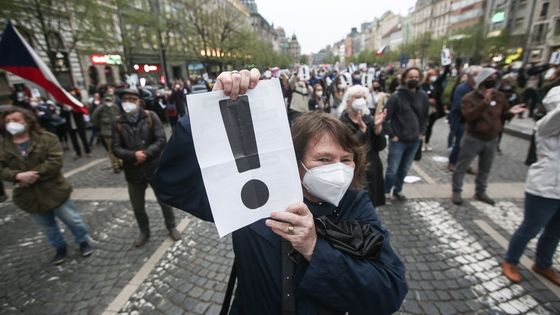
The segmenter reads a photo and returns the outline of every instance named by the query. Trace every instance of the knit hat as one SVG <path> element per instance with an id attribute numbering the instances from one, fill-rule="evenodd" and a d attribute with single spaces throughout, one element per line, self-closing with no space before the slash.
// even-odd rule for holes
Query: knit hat
<path id="1" fill-rule="evenodd" d="M 484 67 L 486 68 L 482 68 L 482 69 L 478 75 L 478 76 L 475 77 L 475 80 L 476 88 L 478 88 L 480 84 L 481 83 L 497 72 L 494 68 Z"/>

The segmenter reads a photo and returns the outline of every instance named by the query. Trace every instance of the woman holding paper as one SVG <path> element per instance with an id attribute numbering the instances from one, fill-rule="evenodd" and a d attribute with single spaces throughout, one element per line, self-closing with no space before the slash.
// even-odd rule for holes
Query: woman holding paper
<path id="1" fill-rule="evenodd" d="M 336 118 L 324 113 L 305 113 L 295 120 L 291 129 L 304 195 L 304 201 L 271 213 L 270 219 L 262 219 L 232 233 L 238 283 L 230 314 L 344 314 L 389 314 L 398 310 L 407 291 L 404 266 L 391 247 L 388 238 L 366 193 L 360 189 L 365 176 L 365 155 L 362 148 L 348 129 Z M 176 131 L 163 154 L 154 182 L 158 199 L 205 220 L 213 220 L 194 146 L 188 117 L 178 122 Z M 260 75 L 257 69 L 221 73 L 213 90 L 221 90 L 233 99 L 257 85 Z M 329 234 L 336 227 L 351 234 L 360 246 L 335 244 Z M 365 240 L 358 240 L 354 230 L 362 231 Z"/>

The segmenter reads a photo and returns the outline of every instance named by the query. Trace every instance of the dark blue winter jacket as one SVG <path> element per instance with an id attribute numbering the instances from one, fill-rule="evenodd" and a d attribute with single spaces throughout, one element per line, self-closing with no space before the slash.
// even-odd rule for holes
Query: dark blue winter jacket
<path id="1" fill-rule="evenodd" d="M 318 239 L 310 262 L 300 262 L 296 268 L 296 299 L 297 315 L 317 314 L 318 306 L 332 310 L 337 314 L 389 314 L 398 310 L 407 292 L 404 266 L 391 247 L 388 234 L 383 228 L 366 192 L 349 190 L 342 200 L 338 209 L 327 203 L 312 203 L 307 200 L 305 202 L 315 217 L 327 215 L 334 221 L 352 219 L 368 223 L 385 235 L 385 242 L 379 257 L 374 261 L 355 258 L 334 248 L 326 240 Z M 281 314 L 281 239 L 266 226 L 263 219 L 232 233 L 233 246 L 236 258 L 238 284 L 230 314 Z M 213 220 L 201 173 L 195 152 L 188 117 L 183 117 L 177 125 L 175 133 L 168 143 L 153 181 L 156 193 L 160 201 L 188 212 L 201 219 L 208 221 Z"/>

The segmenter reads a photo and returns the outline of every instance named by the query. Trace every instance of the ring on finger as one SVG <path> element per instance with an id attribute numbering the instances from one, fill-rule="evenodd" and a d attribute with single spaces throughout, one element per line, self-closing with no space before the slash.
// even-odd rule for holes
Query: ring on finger
<path id="1" fill-rule="evenodd" d="M 290 225 L 287 226 L 286 233 L 290 234 L 294 234 L 294 226 L 290 224 Z"/>

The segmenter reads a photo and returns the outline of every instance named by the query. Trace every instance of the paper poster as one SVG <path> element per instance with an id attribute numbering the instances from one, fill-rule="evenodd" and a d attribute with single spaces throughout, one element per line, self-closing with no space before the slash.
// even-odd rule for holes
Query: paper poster
<path id="1" fill-rule="evenodd" d="M 250 90 L 235 101 L 231 101 L 220 91 L 187 95 L 193 140 L 209 202 L 218 232 L 221 237 L 263 218 L 269 217 L 272 211 L 284 211 L 289 205 L 303 201 L 303 194 L 288 121 L 279 79 L 260 81 L 256 88 Z"/>
<path id="2" fill-rule="evenodd" d="M 447 48 L 443 48 L 441 54 L 441 65 L 444 66 L 451 65 L 452 63 L 450 50 Z"/>
<path id="3" fill-rule="evenodd" d="M 359 65 L 359 69 L 365 72 L 365 70 L 366 72 L 368 68 L 367 67 L 367 63 L 360 63 Z"/>
<path id="4" fill-rule="evenodd" d="M 310 78 L 310 70 L 308 65 L 302 65 L 299 69 L 298 76 L 300 80 L 304 81 L 308 81 Z"/>
<path id="5" fill-rule="evenodd" d="M 549 64 L 554 65 L 560 65 L 560 51 L 556 51 L 552 53 L 549 62 Z"/>
<path id="6" fill-rule="evenodd" d="M 352 86 L 352 78 L 350 73 L 344 73 L 342 77 L 341 76 L 341 81 L 345 81 L 342 83 L 345 83 L 347 87 Z"/>
<path id="7" fill-rule="evenodd" d="M 206 72 L 202 74 L 203 80 L 207 82 L 210 80 L 208 73 L 206 73 Z"/>

